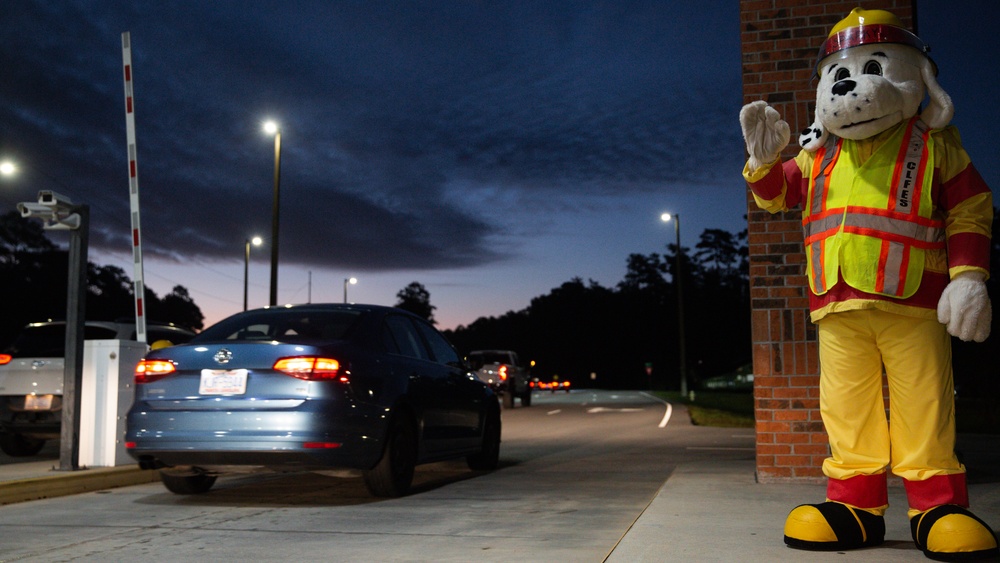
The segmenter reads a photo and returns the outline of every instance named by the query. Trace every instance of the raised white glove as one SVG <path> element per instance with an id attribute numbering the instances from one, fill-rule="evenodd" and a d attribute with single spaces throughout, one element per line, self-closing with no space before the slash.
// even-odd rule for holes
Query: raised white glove
<path id="1" fill-rule="evenodd" d="M 740 113 L 740 122 L 749 157 L 748 167 L 751 174 L 765 165 L 773 162 L 779 157 L 782 150 L 789 144 L 790 132 L 788 123 L 783 120 L 777 110 L 771 107 L 764 101 L 756 101 L 744 106 Z"/>
<path id="2" fill-rule="evenodd" d="M 939 322 L 947 326 L 948 333 L 964 341 L 984 342 L 989 335 L 992 319 L 992 309 L 985 282 L 985 273 L 969 271 L 959 274 L 946 286 L 939 301 L 937 311 Z"/>

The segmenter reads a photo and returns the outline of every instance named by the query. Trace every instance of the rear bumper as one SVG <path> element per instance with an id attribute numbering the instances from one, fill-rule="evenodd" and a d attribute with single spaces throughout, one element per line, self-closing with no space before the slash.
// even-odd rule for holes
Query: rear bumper
<path id="1" fill-rule="evenodd" d="M 139 404 L 128 413 L 125 439 L 127 452 L 144 467 L 237 465 L 298 469 L 339 467 L 357 469 L 372 468 L 381 457 L 386 426 L 384 418 L 374 409 L 357 408 L 348 415 L 336 415 L 321 410 L 239 411 L 165 411 L 142 410 Z"/>
<path id="2" fill-rule="evenodd" d="M 5 401 L 6 397 L 2 397 L 0 401 L 0 432 L 12 434 L 18 434 L 28 438 L 47 439 L 56 439 L 60 437 L 62 412 L 61 407 L 61 398 L 56 398 L 54 408 L 49 410 L 25 410 L 19 406 L 15 406 L 10 402 Z M 16 399 L 23 405 L 23 396 Z"/>

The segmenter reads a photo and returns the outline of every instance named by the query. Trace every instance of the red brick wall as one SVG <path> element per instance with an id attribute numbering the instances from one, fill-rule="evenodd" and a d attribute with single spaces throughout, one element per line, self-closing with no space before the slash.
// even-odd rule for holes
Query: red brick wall
<path id="1" fill-rule="evenodd" d="M 822 480 L 821 464 L 828 455 L 828 443 L 819 412 L 818 363 L 815 327 L 808 320 L 807 281 L 804 275 L 805 256 L 802 241 L 800 212 L 772 215 L 758 209 L 748 191 L 750 268 L 757 445 L 756 463 L 758 481 Z M 797 133 L 812 123 L 816 84 L 812 79 L 817 51 L 833 26 L 858 5 L 857 0 L 809 0 L 740 0 L 744 103 L 764 99 L 779 111 L 792 129 L 792 143 L 783 155 L 790 159 L 798 152 Z M 864 9 L 888 9 L 913 28 L 916 0 L 867 0 Z"/>

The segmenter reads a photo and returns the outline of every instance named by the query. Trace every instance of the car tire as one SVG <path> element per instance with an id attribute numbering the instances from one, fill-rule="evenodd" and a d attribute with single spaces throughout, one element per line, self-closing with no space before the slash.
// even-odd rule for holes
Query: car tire
<path id="1" fill-rule="evenodd" d="M 495 408 L 491 408 L 488 413 L 484 422 L 483 440 L 481 452 L 467 457 L 467 463 L 471 470 L 493 471 L 499 466 L 499 454 L 501 439 L 501 422 L 499 410 Z"/>
<path id="2" fill-rule="evenodd" d="M 529 386 L 521 396 L 521 403 L 523 407 L 531 407 L 532 395 L 531 389 Z"/>
<path id="3" fill-rule="evenodd" d="M 24 457 L 36 455 L 44 446 L 46 441 L 43 439 L 37 439 L 27 438 L 20 434 L 6 434 L 0 434 L 0 449 L 6 454 L 12 457 Z"/>
<path id="4" fill-rule="evenodd" d="M 213 475 L 209 475 L 201 473 L 172 474 L 161 470 L 160 475 L 161 481 L 167 490 L 173 493 L 182 495 L 201 494 L 208 492 L 212 487 L 216 481 L 217 477 Z"/>
<path id="5" fill-rule="evenodd" d="M 405 495 L 411 486 L 417 459 L 417 444 L 414 426 L 406 416 L 401 416 L 393 420 L 388 431 L 385 446 L 382 457 L 375 467 L 363 473 L 365 485 L 372 495 L 378 497 L 397 497 Z"/>
<path id="6" fill-rule="evenodd" d="M 504 390 L 502 394 L 503 408 L 508 409 L 514 409 L 515 397 L 513 391 L 509 389 Z"/>

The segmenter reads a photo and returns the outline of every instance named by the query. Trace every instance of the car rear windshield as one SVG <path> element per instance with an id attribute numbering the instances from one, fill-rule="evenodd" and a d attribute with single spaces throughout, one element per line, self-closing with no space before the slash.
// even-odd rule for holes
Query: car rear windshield
<path id="1" fill-rule="evenodd" d="M 361 316 L 361 312 L 353 310 L 334 311 L 284 310 L 257 311 L 233 316 L 206 329 L 192 339 L 191 343 L 232 340 L 296 342 L 323 340 L 339 340 L 347 337 L 351 329 Z"/>
<path id="2" fill-rule="evenodd" d="M 65 343 L 66 333 L 64 324 L 27 326 L 6 352 L 15 357 L 44 357 L 59 358 L 65 356 Z M 116 339 L 117 334 L 115 330 L 103 327 L 91 326 L 86 326 L 84 330 L 84 340 Z"/>

